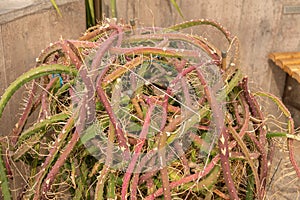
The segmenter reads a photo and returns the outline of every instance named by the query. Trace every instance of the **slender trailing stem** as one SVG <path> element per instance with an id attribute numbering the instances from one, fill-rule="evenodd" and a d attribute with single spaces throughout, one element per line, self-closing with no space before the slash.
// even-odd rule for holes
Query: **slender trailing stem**
<path id="1" fill-rule="evenodd" d="M 224 128 L 220 135 L 218 142 L 220 151 L 220 155 L 221 163 L 223 171 L 224 180 L 228 189 L 229 194 L 231 199 L 234 200 L 238 200 L 239 198 L 237 194 L 237 191 L 235 185 L 234 187 L 234 182 L 232 178 L 230 167 L 229 155 L 228 140 L 228 130 L 225 128 Z"/>
<path id="2" fill-rule="evenodd" d="M 196 192 L 198 191 L 210 189 L 214 184 L 215 183 L 216 183 L 218 178 L 220 174 L 220 166 L 216 165 L 206 177 L 198 182 L 191 182 L 184 185 L 182 185 L 182 190 L 189 189 Z"/>
<path id="3" fill-rule="evenodd" d="M 41 173 L 38 174 L 35 178 L 35 189 L 36 191 L 34 199 L 39 199 L 41 194 L 40 193 L 40 189 L 43 179 L 50 168 L 52 163 L 64 143 L 68 134 L 72 129 L 74 124 L 74 118 L 70 117 L 72 118 L 69 118 L 66 124 L 63 128 L 50 151 L 47 157 L 42 166 Z"/>
<path id="4" fill-rule="evenodd" d="M 152 40 L 157 41 L 166 39 L 171 42 L 171 41 L 178 40 L 184 41 L 191 44 L 195 45 L 203 50 L 210 55 L 213 60 L 220 60 L 220 52 L 216 52 L 219 51 L 206 42 L 204 38 L 184 34 L 180 33 L 165 33 L 163 34 L 156 33 L 152 34 L 142 35 L 132 36 L 129 40 L 125 40 L 126 43 L 142 41 L 143 40 Z"/>
<path id="5" fill-rule="evenodd" d="M 47 194 L 47 193 L 51 186 L 55 178 L 55 177 L 71 152 L 78 141 L 79 139 L 79 134 L 75 131 L 72 136 L 72 137 L 67 145 L 56 162 L 53 166 L 49 173 L 47 175 L 43 184 L 42 185 L 42 197 L 45 198 Z"/>
<path id="6" fill-rule="evenodd" d="M 12 83 L 10 85 L 2 96 L 0 100 L 0 119 L 1 117 L 4 109 L 7 103 L 14 93 L 22 86 L 26 83 L 32 80 L 46 75 L 58 73 L 64 73 L 76 75 L 77 71 L 72 68 L 62 65 L 54 64 L 56 65 L 47 65 L 38 67 L 30 70 L 19 77 Z"/>
<path id="7" fill-rule="evenodd" d="M 97 82 L 97 88 L 96 86 L 97 93 L 106 110 L 109 117 L 113 125 L 116 132 L 116 135 L 122 151 L 124 151 L 125 157 L 127 159 L 129 159 L 130 155 L 127 139 L 118 122 L 116 121 L 118 121 L 115 115 L 112 110 L 111 106 L 103 89 L 101 86 L 101 78 L 100 76 Z"/>
<path id="8" fill-rule="evenodd" d="M 264 188 L 266 184 L 266 179 L 268 172 L 268 168 L 267 153 L 265 149 L 266 144 L 267 146 L 266 140 L 266 136 L 267 132 L 262 111 L 261 111 L 257 101 L 254 97 L 250 92 L 248 88 L 248 76 L 244 77 L 241 84 L 240 84 L 243 90 L 243 93 L 246 100 L 249 106 L 251 114 L 256 118 L 262 121 L 261 124 L 255 124 L 255 126 L 254 127 L 258 129 L 259 135 L 259 141 L 255 141 L 255 139 L 253 135 L 248 134 L 251 138 L 256 144 L 260 151 L 261 155 L 261 166 L 260 179 L 262 182 L 260 187 Z"/>
<path id="9" fill-rule="evenodd" d="M 59 79 L 60 78 L 56 77 L 51 80 L 50 81 L 47 85 L 45 89 L 46 90 L 42 92 L 42 96 L 41 105 L 42 109 L 41 110 L 41 114 L 39 118 L 41 120 L 46 118 L 49 117 L 50 114 L 49 109 L 49 105 L 47 101 L 47 98 L 49 91 L 53 86 Z"/>
<path id="10" fill-rule="evenodd" d="M 227 30 L 220 24 L 219 23 L 212 20 L 206 19 L 200 19 L 198 20 L 193 20 L 186 22 L 181 23 L 167 28 L 166 31 L 170 30 L 175 31 L 181 30 L 184 29 L 195 26 L 202 25 L 209 25 L 214 27 L 221 31 L 224 35 L 230 44 L 232 37 L 229 31 Z"/>
<path id="11" fill-rule="evenodd" d="M 104 164 L 103 168 L 100 173 L 98 177 L 97 178 L 97 185 L 95 191 L 96 191 L 95 194 L 95 200 L 100 200 L 104 199 L 104 185 L 108 176 L 109 172 L 109 166 L 105 165 Z"/>
<path id="12" fill-rule="evenodd" d="M 37 87 L 35 82 L 33 82 L 30 90 L 29 91 L 29 95 L 27 103 L 25 108 L 19 120 L 16 124 L 14 129 L 13 130 L 11 134 L 12 135 L 12 139 L 11 140 L 14 145 L 17 141 L 20 134 L 22 130 L 23 129 L 28 117 L 29 116 L 31 111 L 33 107 L 34 99 Z"/>
<path id="13" fill-rule="evenodd" d="M 245 156 L 254 176 L 255 183 L 256 185 L 256 189 L 257 195 L 259 199 L 263 199 L 264 194 L 263 194 L 260 189 L 261 189 L 260 183 L 261 184 L 258 174 L 256 170 L 255 165 L 252 160 L 250 156 L 250 154 L 245 143 L 243 141 L 239 135 L 233 127 L 229 125 L 229 128 L 230 132 L 241 148 L 243 153 Z M 262 177 L 265 178 L 267 177 Z"/>
<path id="14" fill-rule="evenodd" d="M 211 171 L 220 159 L 220 158 L 219 154 L 212 159 L 212 160 L 206 167 L 204 170 L 191 175 L 185 177 L 180 180 L 176 181 L 170 183 L 170 189 L 172 189 L 179 186 L 184 184 L 187 183 L 198 180 L 205 176 L 209 173 L 211 172 Z M 145 200 L 153 200 L 157 197 L 161 196 L 163 193 L 163 188 L 160 188 L 152 194 L 146 197 Z"/>
<path id="15" fill-rule="evenodd" d="M 51 116 L 44 120 L 42 120 L 26 130 L 22 133 L 18 140 L 18 145 L 25 141 L 28 138 L 35 134 L 40 130 L 45 130 L 47 126 L 48 126 L 55 123 L 65 121 L 69 116 L 69 114 L 65 113 L 61 113 Z"/>
<path id="16" fill-rule="evenodd" d="M 192 57 L 196 58 L 199 54 L 197 51 L 189 50 L 177 51 L 173 49 L 168 48 L 154 47 L 138 47 L 128 48 L 116 47 L 112 47 L 111 50 L 112 53 L 118 54 L 133 55 L 137 55 L 141 54 L 146 55 L 154 54 L 162 56 L 179 58 L 184 57 Z"/>
<path id="17" fill-rule="evenodd" d="M 258 92 L 254 94 L 256 95 L 263 96 L 270 98 L 273 102 L 277 104 L 279 108 L 284 114 L 288 119 L 288 130 L 289 134 L 294 135 L 295 132 L 294 127 L 294 121 L 289 111 L 286 107 L 279 99 L 279 98 L 272 94 L 264 92 Z M 290 159 L 291 162 L 295 170 L 298 177 L 300 178 L 300 168 L 296 161 L 294 153 L 293 140 L 293 139 L 288 138 L 289 155 Z"/>
<path id="18" fill-rule="evenodd" d="M 153 111 L 154 107 L 154 105 L 150 105 L 146 115 L 141 133 L 140 132 L 140 137 L 138 142 L 134 150 L 134 153 L 131 159 L 128 167 L 124 176 L 123 181 L 122 189 L 121 193 L 121 197 L 123 200 L 127 199 L 127 191 L 130 179 L 131 176 L 137 163 L 137 161 L 139 157 L 143 146 L 146 140 L 146 137 L 149 130 L 151 118 L 151 115 Z"/>
<path id="19" fill-rule="evenodd" d="M 104 88 L 109 84 L 128 71 L 131 70 L 149 59 L 145 57 L 139 56 L 126 63 L 125 65 L 117 67 L 112 73 L 107 75 L 102 82 L 102 87 L 104 87 Z"/>
<path id="20" fill-rule="evenodd" d="M 98 177 L 97 178 L 97 183 L 95 191 L 95 200 L 101 200 L 103 199 L 104 191 L 104 185 L 109 173 L 109 168 L 111 165 L 113 161 L 113 144 L 115 137 L 115 133 L 114 126 L 110 122 L 108 135 L 108 139 L 107 156 L 105 162 L 105 164 L 102 169 Z"/>

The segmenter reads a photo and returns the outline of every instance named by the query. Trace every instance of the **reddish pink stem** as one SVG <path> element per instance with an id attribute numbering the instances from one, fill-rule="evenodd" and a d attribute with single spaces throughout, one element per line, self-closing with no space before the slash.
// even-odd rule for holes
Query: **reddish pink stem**
<path id="1" fill-rule="evenodd" d="M 257 141 L 255 137 L 252 135 L 248 134 L 256 145 L 261 154 L 261 159 L 260 163 L 261 167 L 260 171 L 261 189 L 265 188 L 266 183 L 266 179 L 268 172 L 268 167 L 267 152 L 265 146 L 267 145 L 266 140 L 266 135 L 267 131 L 265 127 L 264 118 L 257 101 L 248 89 L 248 76 L 244 77 L 241 84 L 240 84 L 243 90 L 243 93 L 246 100 L 250 108 L 250 111 L 252 115 L 262 121 L 263 122 L 259 124 L 254 126 L 254 128 L 257 128 L 259 136 L 259 141 Z M 264 191 L 262 191 L 261 194 L 264 195 Z M 263 196 L 262 196 L 258 198 L 263 198 Z"/>
<path id="2" fill-rule="evenodd" d="M 300 169 L 295 159 L 294 151 L 293 140 L 294 139 L 288 139 L 288 143 L 289 153 L 290 161 L 294 168 L 299 179 L 300 179 Z M 290 125 L 291 133 L 289 134 L 294 134 L 294 122 L 292 118 L 290 116 L 289 121 L 290 121 Z"/>
<path id="3" fill-rule="evenodd" d="M 219 161 L 220 157 L 219 155 L 216 155 L 206 167 L 203 171 L 187 176 L 177 181 L 171 182 L 170 184 L 170 188 L 172 189 L 184 184 L 194 181 L 196 181 L 202 178 L 208 174 L 214 167 L 218 161 Z M 158 197 L 162 195 L 163 193 L 163 188 L 160 188 L 152 194 L 146 197 L 145 200 L 153 200 Z"/>
<path id="4" fill-rule="evenodd" d="M 219 145 L 221 163 L 223 171 L 224 180 L 226 185 L 227 186 L 230 197 L 233 200 L 238 200 L 239 198 L 237 194 L 237 191 L 234 185 L 234 182 L 232 178 L 230 167 L 229 155 L 228 140 L 228 131 L 224 126 L 223 130 L 220 135 L 218 142 L 218 147 Z"/>
<path id="5" fill-rule="evenodd" d="M 134 153 L 132 157 L 129 165 L 125 174 L 123 178 L 123 181 L 121 193 L 121 198 L 122 200 L 126 200 L 127 198 L 127 191 L 129 184 L 130 178 L 132 174 L 137 163 L 137 161 L 140 155 L 140 153 L 144 144 L 145 143 L 147 134 L 150 126 L 151 117 L 154 107 L 153 103 L 149 108 L 146 114 L 146 115 L 143 126 L 142 131 L 141 131 L 139 140 L 140 140 L 135 148 Z"/>
<path id="6" fill-rule="evenodd" d="M 75 131 L 72 136 L 71 140 L 70 140 L 58 159 L 45 179 L 45 180 L 42 186 L 42 193 L 43 199 L 47 199 L 46 194 L 47 196 L 47 190 L 48 192 L 50 188 L 55 178 L 55 177 L 65 162 L 67 158 L 70 154 L 74 147 L 77 143 L 79 139 L 79 134 Z"/>
<path id="7" fill-rule="evenodd" d="M 22 114 L 21 118 L 20 118 L 12 132 L 12 138 L 11 140 L 13 144 L 17 144 L 16 143 L 20 134 L 23 129 L 28 117 L 29 116 L 31 111 L 33 107 L 34 100 L 35 94 L 37 88 L 34 80 L 32 84 L 32 89 L 30 90 L 29 91 L 30 94 L 29 95 L 28 101 L 26 105 L 25 109 Z"/>

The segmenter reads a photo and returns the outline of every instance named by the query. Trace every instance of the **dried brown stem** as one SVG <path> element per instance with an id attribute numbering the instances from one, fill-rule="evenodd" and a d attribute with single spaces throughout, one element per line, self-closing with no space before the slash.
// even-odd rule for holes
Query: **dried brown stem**
<path id="1" fill-rule="evenodd" d="M 263 199 L 264 195 L 262 191 L 261 190 L 261 182 L 258 176 L 258 174 L 256 170 L 256 168 L 251 158 L 250 153 L 247 148 L 246 144 L 244 143 L 242 139 L 236 131 L 230 124 L 228 127 L 231 133 L 235 140 L 241 148 L 244 155 L 245 155 L 246 159 L 249 164 L 251 169 L 254 176 L 254 178 L 256 186 L 256 191 L 258 199 Z"/>

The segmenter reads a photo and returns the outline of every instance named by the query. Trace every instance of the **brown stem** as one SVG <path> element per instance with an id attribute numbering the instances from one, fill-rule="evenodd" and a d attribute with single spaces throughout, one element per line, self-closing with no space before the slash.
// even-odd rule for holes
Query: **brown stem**
<path id="1" fill-rule="evenodd" d="M 244 154 L 249 165 L 251 169 L 254 176 L 254 178 L 256 186 L 256 190 L 258 198 L 259 199 L 263 199 L 264 195 L 262 191 L 261 193 L 261 182 L 259 179 L 257 171 L 253 162 L 250 156 L 250 152 L 248 150 L 246 145 L 243 141 L 240 136 L 236 131 L 230 124 L 228 127 L 231 132 L 231 133 L 235 140 L 241 148 L 243 153 Z"/>
<path id="2" fill-rule="evenodd" d="M 195 26 L 204 25 L 209 25 L 214 27 L 223 33 L 226 38 L 230 44 L 233 38 L 230 32 L 219 23 L 213 20 L 209 19 L 198 19 L 196 20 L 192 20 L 178 24 L 175 25 L 167 28 L 167 30 L 171 30 L 176 31 L 191 27 Z"/>
<path id="3" fill-rule="evenodd" d="M 137 115 L 137 117 L 141 120 L 144 118 L 142 109 L 141 108 L 136 97 L 135 97 L 131 99 L 131 101 L 136 111 Z"/>
<path id="4" fill-rule="evenodd" d="M 235 118 L 236 121 L 239 126 L 243 125 L 242 124 L 242 120 L 240 114 L 239 115 L 238 105 L 237 101 L 235 101 L 231 104 L 233 105 L 233 110 Z"/>
<path id="5" fill-rule="evenodd" d="M 78 69 L 80 69 L 82 65 L 83 61 L 82 60 L 81 55 L 79 51 L 73 43 L 67 40 L 63 40 L 65 41 L 62 41 L 62 48 L 66 55 L 68 55 L 72 62 L 76 67 Z"/>
<path id="6" fill-rule="evenodd" d="M 207 83 L 205 79 L 205 77 L 199 65 L 196 69 L 197 74 L 198 78 L 204 89 L 204 92 L 206 96 L 206 98 L 210 106 L 212 115 L 212 119 L 214 122 L 216 132 L 212 134 L 212 140 L 208 150 L 209 154 L 208 157 L 209 159 L 210 153 L 214 145 L 216 138 L 224 132 L 224 115 L 222 107 L 222 102 L 218 102 L 218 98 L 217 91 L 221 88 L 217 88 L 218 84 L 215 84 L 216 88 L 210 88 Z M 225 162 L 226 156 L 222 156 L 224 162 Z M 208 158 L 205 164 L 206 165 L 208 161 Z M 225 147 L 228 148 L 228 147 L 229 146 Z"/>
<path id="7" fill-rule="evenodd" d="M 100 67 L 101 62 L 104 55 L 112 45 L 115 40 L 115 39 L 119 36 L 114 34 L 112 35 L 105 41 L 100 45 L 96 53 L 91 65 L 91 70 L 92 72 L 96 70 L 96 69 Z"/>
<path id="8" fill-rule="evenodd" d="M 130 29 L 130 26 L 128 25 L 117 25 L 113 23 L 109 22 L 104 22 L 107 24 L 103 24 L 100 26 L 92 27 L 92 30 L 90 29 L 87 30 L 82 37 L 79 38 L 79 40 L 81 40 L 85 41 L 90 40 L 100 35 L 105 33 L 106 34 L 112 31 L 117 29 L 117 27 L 121 30 L 126 30 Z"/>
<path id="9" fill-rule="evenodd" d="M 150 171 L 142 175 L 139 179 L 139 184 L 143 184 L 145 182 L 149 179 L 156 175 L 158 171 L 159 170 L 153 170 L 151 171 Z"/>
<path id="10" fill-rule="evenodd" d="M 103 199 L 104 188 L 105 182 L 109 172 L 109 168 L 111 165 L 113 161 L 113 146 L 115 135 L 115 131 L 111 122 L 109 126 L 108 137 L 108 143 L 107 147 L 106 158 L 105 163 L 100 173 L 100 174 L 97 178 L 97 183 L 95 191 L 95 200 L 99 200 Z"/>
<path id="11" fill-rule="evenodd" d="M 137 200 L 137 195 L 136 197 L 137 192 L 139 179 L 139 174 L 141 173 L 134 173 L 133 178 L 132 176 L 131 188 L 130 195 L 131 193 L 130 198 L 130 200 Z"/>
<path id="12" fill-rule="evenodd" d="M 106 76 L 103 80 L 102 82 L 102 86 L 105 87 L 109 84 L 115 80 L 119 77 L 120 77 L 125 73 L 130 70 L 138 66 L 144 62 L 147 61 L 149 61 L 149 58 L 141 56 L 139 56 L 124 64 L 126 65 L 119 66 L 111 73 Z"/>
<path id="13" fill-rule="evenodd" d="M 265 96 L 269 98 L 278 105 L 279 108 L 284 114 L 288 119 L 288 132 L 292 135 L 296 134 L 295 133 L 294 125 L 294 121 L 291 115 L 291 114 L 284 104 L 281 102 L 279 98 L 272 94 L 264 92 L 257 92 L 256 94 L 261 96 Z M 291 163 L 293 166 L 295 170 L 298 177 L 300 178 L 300 168 L 297 163 L 295 159 L 293 145 L 293 140 L 289 138 L 288 140 L 289 154 Z"/>
<path id="14" fill-rule="evenodd" d="M 174 49 L 169 48 L 149 47 L 136 47 L 128 48 L 116 47 L 112 47 L 111 49 L 112 53 L 116 54 L 135 55 L 146 55 L 155 54 L 164 56 L 169 57 L 194 57 L 192 58 L 198 57 L 198 53 L 197 51 L 187 50 L 182 51 L 184 52 L 177 51 Z"/>
<path id="15" fill-rule="evenodd" d="M 181 33 L 165 33 L 161 34 L 157 33 L 158 34 L 154 33 L 153 34 L 141 35 L 132 36 L 130 39 L 133 41 L 140 40 L 147 40 L 149 39 L 153 41 L 154 40 L 161 41 L 162 39 L 162 43 L 165 43 L 165 39 L 166 41 L 179 40 L 184 41 L 184 42 L 192 44 L 202 49 L 214 60 L 220 60 L 220 56 L 218 51 L 209 44 L 208 43 L 204 38 L 195 36 L 196 35 L 189 35 Z M 163 47 L 160 45 L 156 46 L 159 47 Z"/>
<path id="16" fill-rule="evenodd" d="M 166 146 L 167 134 L 164 130 L 160 135 L 160 137 L 158 147 L 158 151 L 160 166 L 160 171 L 163 188 L 164 198 L 167 200 L 171 200 L 171 191 L 169 183 L 168 173 L 166 159 Z"/>
<path id="17" fill-rule="evenodd" d="M 246 133 L 247 135 L 247 132 L 246 132 L 248 128 L 249 124 L 250 115 L 249 111 L 249 107 L 245 100 L 243 96 L 240 96 L 242 104 L 244 108 L 244 122 L 240 130 L 239 134 L 240 138 L 243 138 Z M 229 150 L 233 149 L 236 145 L 236 141 L 234 140 L 229 143 Z"/>
<path id="18" fill-rule="evenodd" d="M 242 83 L 240 84 L 243 90 L 243 93 L 250 108 L 250 113 L 251 111 L 252 116 L 260 120 L 262 121 L 260 122 L 264 122 L 264 119 L 263 114 L 260 109 L 259 105 L 257 101 L 254 97 L 250 92 L 248 88 L 248 77 L 246 76 L 242 79 Z M 257 126 L 259 131 L 259 140 L 262 146 L 265 146 L 266 142 L 266 130 L 263 129 L 264 123 L 260 124 L 262 125 Z"/>

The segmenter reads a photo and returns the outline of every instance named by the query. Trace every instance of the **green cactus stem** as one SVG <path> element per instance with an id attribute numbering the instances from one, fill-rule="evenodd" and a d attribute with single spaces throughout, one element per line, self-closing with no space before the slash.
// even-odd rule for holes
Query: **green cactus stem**
<path id="1" fill-rule="evenodd" d="M 77 75 L 77 71 L 74 69 L 70 67 L 65 66 L 63 65 L 55 64 L 53 65 L 46 65 L 35 68 L 34 68 L 20 76 L 12 83 L 10 85 L 5 91 L 0 100 L 0 119 L 1 117 L 4 109 L 6 105 L 14 93 L 22 86 L 30 81 L 43 76 L 51 74 L 62 73 Z"/>
<path id="2" fill-rule="evenodd" d="M 3 200 L 10 200 L 12 199 L 11 196 L 9 184 L 6 171 L 6 168 L 2 158 L 2 147 L 0 143 L 0 183 L 1 191 L 3 198 Z"/>
<path id="3" fill-rule="evenodd" d="M 188 28 L 195 26 L 204 25 L 208 25 L 212 26 L 216 28 L 223 33 L 226 38 L 230 44 L 232 40 L 233 39 L 229 31 L 227 30 L 220 24 L 219 23 L 212 20 L 206 19 L 200 19 L 198 20 L 192 20 L 175 25 L 167 28 L 166 31 L 170 30 L 173 31 L 177 31 Z"/>

